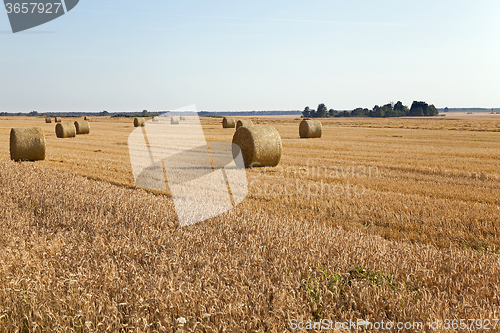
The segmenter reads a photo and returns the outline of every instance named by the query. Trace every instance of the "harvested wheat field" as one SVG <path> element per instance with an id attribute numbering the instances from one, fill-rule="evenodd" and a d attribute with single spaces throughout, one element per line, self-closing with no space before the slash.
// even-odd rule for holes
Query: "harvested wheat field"
<path id="1" fill-rule="evenodd" d="M 206 221 L 180 228 L 169 191 L 146 191 L 135 187 L 126 141 L 135 124 L 129 119 L 92 117 L 90 134 L 63 139 L 56 138 L 54 124 L 45 123 L 44 118 L 14 118 L 1 119 L 0 125 L 0 332 L 292 332 L 293 323 L 312 323 L 331 319 L 333 331 L 364 331 L 333 326 L 337 323 L 364 320 L 374 323 L 404 323 L 407 328 L 368 331 L 429 332 L 457 331 L 452 320 L 478 319 L 493 332 L 499 330 L 500 308 L 500 171 L 500 118 L 434 119 L 323 119 L 321 139 L 300 139 L 299 121 L 291 118 L 250 118 L 255 125 L 273 125 L 282 139 L 282 156 L 278 167 L 247 169 L 249 196 L 235 209 Z M 12 162 L 9 153 L 9 134 L 12 127 L 40 127 L 45 131 L 46 155 L 44 162 Z M 221 127 L 221 119 L 201 119 L 207 142 L 231 142 L 235 129 Z M 427 326 L 439 319 L 439 327 Z"/>

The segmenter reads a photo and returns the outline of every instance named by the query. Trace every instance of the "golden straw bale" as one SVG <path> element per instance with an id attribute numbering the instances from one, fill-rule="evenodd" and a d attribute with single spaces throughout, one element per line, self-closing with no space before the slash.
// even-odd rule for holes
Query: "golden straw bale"
<path id="1" fill-rule="evenodd" d="M 280 161 L 282 153 L 282 143 L 281 138 L 276 128 L 268 125 L 261 125 L 257 126 L 249 126 L 251 127 L 242 126 L 235 131 L 232 142 L 233 143 L 240 147 L 244 162 L 245 167 L 263 167 L 268 166 L 273 167 L 277 165 Z M 233 156 L 237 153 L 233 149 Z"/>
<path id="2" fill-rule="evenodd" d="M 251 120 L 247 119 L 243 120 L 238 120 L 237 124 L 236 125 L 236 130 L 240 127 L 245 126 L 243 127 L 248 127 L 253 126 L 253 122 Z"/>
<path id="3" fill-rule="evenodd" d="M 46 117 L 45 120 L 46 123 L 51 123 L 52 121 L 51 117 Z"/>
<path id="4" fill-rule="evenodd" d="M 309 119 L 305 119 L 303 120 L 302 120 L 299 126 L 299 134 L 301 138 L 320 138 L 322 134 L 322 125 L 320 121 L 318 120 Z"/>
<path id="5" fill-rule="evenodd" d="M 172 117 L 171 120 L 171 124 L 174 125 L 175 125 L 179 124 L 179 118 L 175 117 Z"/>
<path id="6" fill-rule="evenodd" d="M 90 127 L 88 121 L 75 121 L 74 123 L 76 131 L 76 134 L 89 134 L 90 130 Z"/>
<path id="7" fill-rule="evenodd" d="M 63 122 L 65 123 L 60 123 L 56 124 L 56 129 L 55 127 L 56 135 L 59 138 L 68 138 L 75 137 L 76 135 L 76 130 L 75 126 L 73 122 Z"/>
<path id="8" fill-rule="evenodd" d="M 134 127 L 146 126 L 145 125 L 145 118 L 140 118 L 136 117 L 135 119 L 134 117 Z"/>
<path id="9" fill-rule="evenodd" d="M 12 128 L 10 134 L 10 151 L 11 159 L 15 161 L 20 161 L 24 160 L 27 161 L 44 160 L 46 152 L 45 138 L 43 130 L 37 127 L 31 128 Z"/>
<path id="10" fill-rule="evenodd" d="M 222 125 L 223 123 L 223 128 L 235 128 L 236 124 L 235 119 L 230 117 L 224 117 L 223 120 Z"/>
<path id="11" fill-rule="evenodd" d="M 58 123 L 56 122 L 61 122 L 61 118 L 59 117 L 55 117 L 55 122 Z"/>

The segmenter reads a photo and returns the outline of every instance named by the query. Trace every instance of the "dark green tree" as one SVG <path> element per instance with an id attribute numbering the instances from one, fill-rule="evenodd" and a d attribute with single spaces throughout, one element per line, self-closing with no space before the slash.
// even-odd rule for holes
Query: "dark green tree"
<path id="1" fill-rule="evenodd" d="M 317 110 L 315 114 L 315 117 L 323 118 L 327 116 L 328 109 L 327 108 L 325 105 L 326 104 L 321 103 L 320 105 L 319 103 Z"/>
<path id="2" fill-rule="evenodd" d="M 304 109 L 303 113 L 302 111 L 302 116 L 305 118 L 310 117 L 310 110 L 309 106 L 306 106 Z"/>
<path id="3" fill-rule="evenodd" d="M 404 105 L 403 105 L 401 101 L 399 101 L 394 105 L 393 110 L 398 114 L 395 116 L 407 116 L 409 111 L 408 107 Z"/>
<path id="4" fill-rule="evenodd" d="M 370 113 L 370 117 L 383 117 L 384 115 L 381 107 L 377 105 L 375 105 Z"/>
<path id="5" fill-rule="evenodd" d="M 404 106 L 403 105 L 401 101 L 399 101 L 395 104 L 394 105 L 393 110 L 396 117 L 401 116 L 402 116 L 402 111 Z"/>
<path id="6" fill-rule="evenodd" d="M 101 112 L 98 114 L 101 116 L 109 116 L 109 112 L 105 110 Z"/>
<path id="7" fill-rule="evenodd" d="M 415 108 L 413 113 L 410 115 L 415 116 L 425 116 L 424 110 L 420 107 L 416 108 Z"/>
<path id="8" fill-rule="evenodd" d="M 332 109 L 331 108 L 328 112 L 328 113 L 330 117 L 334 117 L 338 115 L 338 112 L 336 110 Z"/>
<path id="9" fill-rule="evenodd" d="M 412 105 L 409 112 L 409 116 L 425 116 L 429 114 L 428 104 L 422 101 L 413 101 Z"/>
<path id="10" fill-rule="evenodd" d="M 428 112 L 430 116 L 438 116 L 439 114 L 439 112 L 436 107 L 432 104 L 428 106 L 429 111 Z"/>
<path id="11" fill-rule="evenodd" d="M 393 109 L 398 112 L 404 111 L 403 110 L 404 106 L 401 101 L 399 101 L 395 104 Z"/>
<path id="12" fill-rule="evenodd" d="M 369 115 L 369 110 L 365 108 L 358 107 L 352 111 L 350 116 L 353 117 L 368 117 Z"/>
<path id="13" fill-rule="evenodd" d="M 381 107 L 381 111 L 382 117 L 396 117 L 398 113 L 393 110 L 393 104 L 391 103 L 384 105 Z"/>

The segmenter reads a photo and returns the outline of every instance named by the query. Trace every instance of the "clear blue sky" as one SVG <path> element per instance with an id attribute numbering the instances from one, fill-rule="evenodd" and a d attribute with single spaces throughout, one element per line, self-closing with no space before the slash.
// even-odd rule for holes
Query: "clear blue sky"
<path id="1" fill-rule="evenodd" d="M 111 111 L 168 110 L 196 103 L 198 110 L 295 110 L 324 103 L 330 108 L 339 109 L 367 108 L 399 100 L 409 106 L 413 100 L 422 100 L 440 107 L 500 107 L 500 1 L 440 0 L 362 0 L 210 1 L 111 0 L 105 1 L 81 0 L 77 7 L 60 18 L 25 32 L 12 34 L 6 12 L 0 13 L 0 111 L 17 112 L 42 111 Z"/>

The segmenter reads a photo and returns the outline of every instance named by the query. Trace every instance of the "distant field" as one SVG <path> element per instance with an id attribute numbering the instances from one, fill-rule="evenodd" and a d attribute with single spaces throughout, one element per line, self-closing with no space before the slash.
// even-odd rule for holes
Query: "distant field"
<path id="1" fill-rule="evenodd" d="M 493 115 L 491 111 L 485 112 L 469 111 L 464 112 L 462 111 L 455 111 L 444 113 L 440 113 L 448 118 L 463 119 L 470 119 L 491 120 L 497 120 L 500 118 L 500 114 L 497 114 L 500 110 L 495 110 Z M 468 113 L 472 112 L 472 114 Z"/>
<path id="2" fill-rule="evenodd" d="M 127 137 L 134 128 L 130 118 L 92 118 L 91 134 L 69 139 L 55 138 L 54 123 L 46 125 L 43 118 L 0 118 L 0 246 L 6 251 L 0 251 L 0 332 L 9 332 L 26 327 L 40 332 L 59 327 L 61 331 L 170 331 L 177 328 L 176 318 L 187 317 L 186 331 L 285 331 L 291 318 L 309 321 L 327 318 L 341 322 L 350 318 L 402 321 L 426 321 L 450 318 L 494 318 L 499 313 L 500 183 L 500 115 L 448 115 L 444 117 L 381 119 L 336 118 L 323 120 L 322 139 L 299 139 L 297 116 L 252 118 L 255 124 L 271 124 L 277 128 L 283 141 L 283 156 L 279 167 L 247 170 L 250 195 L 233 211 L 189 227 L 179 228 L 168 192 L 148 192 L 135 187 L 128 154 Z M 39 126 L 46 132 L 47 154 L 46 161 L 19 163 L 9 161 L 9 128 Z M 235 129 L 222 129 L 219 118 L 202 118 L 206 140 L 230 142 Z"/>

